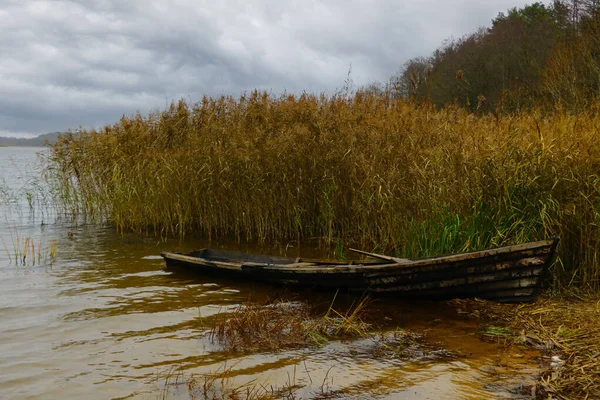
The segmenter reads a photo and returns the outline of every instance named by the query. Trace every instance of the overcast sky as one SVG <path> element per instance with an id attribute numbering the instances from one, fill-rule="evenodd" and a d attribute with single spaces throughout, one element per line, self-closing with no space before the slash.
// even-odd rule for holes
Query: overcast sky
<path id="1" fill-rule="evenodd" d="M 0 0 L 0 136 L 24 136 L 79 127 L 97 127 L 116 121 L 121 115 L 164 107 L 170 100 L 183 97 L 196 101 L 204 95 L 235 94 L 256 88 L 280 92 L 323 91 L 332 92 L 343 86 L 350 64 L 354 83 L 360 85 L 376 80 L 384 81 L 410 58 L 430 54 L 446 37 L 459 37 L 491 22 L 498 12 L 531 2 L 515 0 L 297 0 L 212 0 L 118 0 L 54 1 Z"/>

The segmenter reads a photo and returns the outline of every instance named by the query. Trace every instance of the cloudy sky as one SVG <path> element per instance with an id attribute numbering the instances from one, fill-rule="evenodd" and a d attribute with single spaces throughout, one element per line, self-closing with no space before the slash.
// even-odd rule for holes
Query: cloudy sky
<path id="1" fill-rule="evenodd" d="M 58 1 L 0 0 L 0 136 L 25 136 L 78 127 L 97 127 L 116 121 L 121 115 L 164 107 L 171 99 L 185 98 L 195 101 L 203 95 L 234 94 L 253 89 L 269 89 L 274 92 L 333 91 L 343 86 L 350 64 L 354 83 L 358 85 L 388 78 L 409 58 L 430 54 L 445 38 L 462 36 L 481 26 L 488 26 L 498 12 L 528 3 L 520 0 L 249 0 L 100 0 Z"/>

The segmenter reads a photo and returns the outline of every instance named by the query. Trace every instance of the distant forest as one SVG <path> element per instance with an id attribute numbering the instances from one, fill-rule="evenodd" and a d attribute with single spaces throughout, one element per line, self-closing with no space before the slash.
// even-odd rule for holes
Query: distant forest
<path id="1" fill-rule="evenodd" d="M 25 138 L 3 137 L 0 136 L 0 146 L 26 146 L 39 147 L 43 146 L 47 143 L 54 144 L 60 132 L 53 132 L 45 134 L 32 138 Z"/>
<path id="2" fill-rule="evenodd" d="M 600 96 L 600 0 L 556 0 L 550 6 L 537 2 L 522 8 L 514 8 L 497 16 L 489 28 L 482 28 L 461 38 L 448 39 L 428 57 L 417 57 L 406 62 L 396 75 L 385 84 L 372 84 L 363 89 L 369 91 L 389 91 L 400 97 L 430 102 L 439 106 L 451 103 L 456 103 L 471 110 L 480 112 L 519 111 L 524 108 L 561 109 L 567 111 L 577 111 L 599 104 Z"/>

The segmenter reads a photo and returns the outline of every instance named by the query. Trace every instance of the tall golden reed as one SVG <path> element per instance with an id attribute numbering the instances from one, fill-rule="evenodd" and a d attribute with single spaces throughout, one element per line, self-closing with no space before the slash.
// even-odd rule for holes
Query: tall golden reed
<path id="1" fill-rule="evenodd" d="M 280 95 L 255 92 L 239 97 L 204 98 L 199 104 L 173 103 L 168 109 L 143 116 L 124 117 L 117 123 L 104 129 L 65 135 L 56 143 L 47 161 L 60 190 L 61 201 L 70 213 L 108 220 L 119 229 L 169 236 L 193 232 L 215 237 L 235 237 L 241 240 L 286 241 L 314 238 L 365 246 L 412 257 L 472 249 L 561 235 L 560 259 L 553 272 L 557 283 L 575 283 L 600 288 L 600 107 L 574 115 L 559 111 L 547 116 L 534 111 L 517 115 L 475 115 L 452 105 L 437 111 L 431 106 L 359 92 L 352 96 Z"/>

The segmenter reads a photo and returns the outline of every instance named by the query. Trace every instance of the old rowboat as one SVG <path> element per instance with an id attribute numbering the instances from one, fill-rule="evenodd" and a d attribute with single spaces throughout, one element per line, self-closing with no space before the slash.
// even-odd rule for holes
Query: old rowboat
<path id="1" fill-rule="evenodd" d="M 353 292 L 421 299 L 439 299 L 477 297 L 502 302 L 517 302 L 532 301 L 539 295 L 542 277 L 554 260 L 559 238 L 465 253 L 419 259 L 402 259 L 354 250 L 378 259 L 374 261 L 333 262 L 305 261 L 297 259 L 210 249 L 204 249 L 186 254 L 165 252 L 160 254 L 166 259 L 167 268 L 179 268 L 204 274 L 216 273 L 274 284 L 305 286 L 324 289 L 346 289 Z"/>

